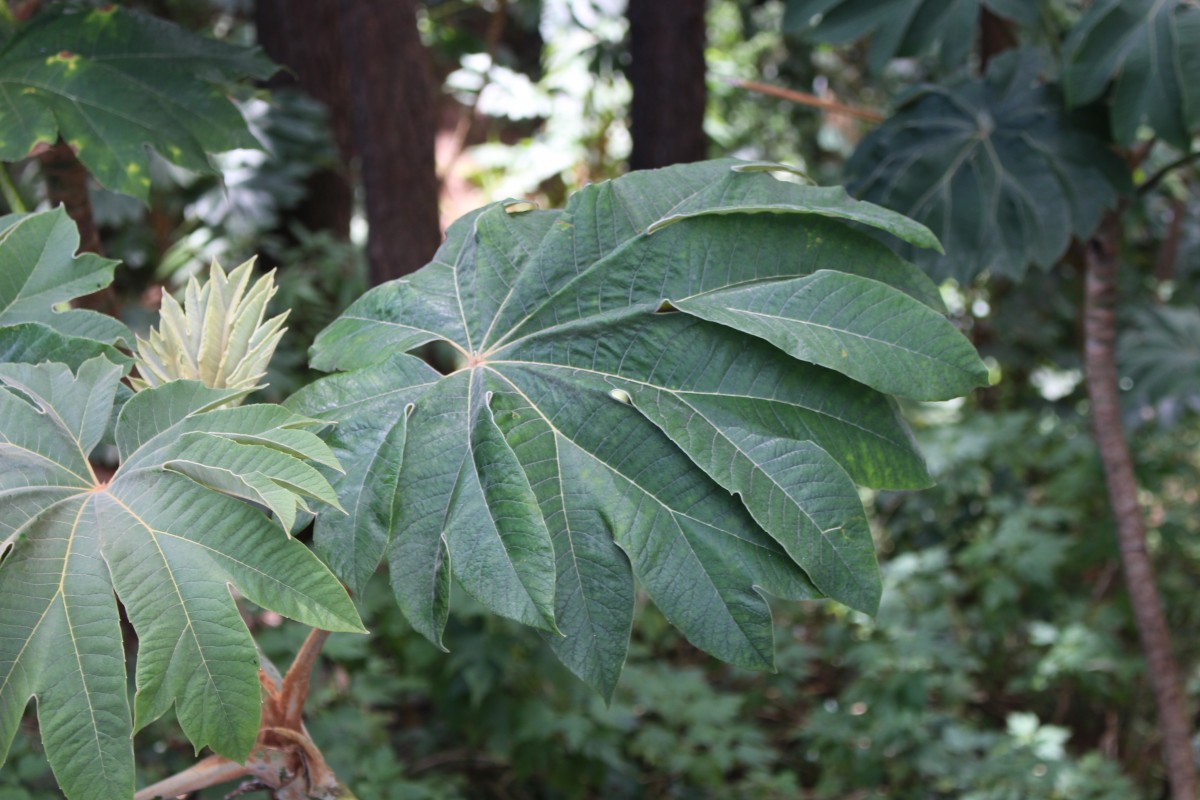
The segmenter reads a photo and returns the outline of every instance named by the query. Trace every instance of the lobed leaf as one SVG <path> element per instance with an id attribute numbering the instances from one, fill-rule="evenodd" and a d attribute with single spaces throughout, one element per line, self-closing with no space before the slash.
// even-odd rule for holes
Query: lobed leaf
<path id="1" fill-rule="evenodd" d="M 302 458 L 314 456 L 333 468 L 337 461 L 310 429 L 321 424 L 273 406 L 217 410 L 234 393 L 182 382 L 138 393 L 122 406 L 114 435 L 124 460 L 108 483 L 98 480 L 87 458 L 110 424 L 123 368 L 97 356 L 72 369 L 63 364 L 0 364 L 0 555 L 9 551 L 0 563 L 0 758 L 6 753 L 30 697 L 36 696 L 44 746 L 62 790 L 72 800 L 133 795 L 132 733 L 174 706 L 183 730 L 197 748 L 207 746 L 234 760 L 244 759 L 256 741 L 260 711 L 257 652 L 230 589 L 253 602 L 313 626 L 331 630 L 363 630 L 345 590 L 313 554 L 252 506 L 236 499 L 248 494 L 183 465 L 197 465 L 232 476 L 262 475 L 287 492 L 272 495 L 283 519 L 301 494 L 337 505 L 331 488 Z M 138 635 L 135 719 L 130 718 L 117 598 Z"/>
<path id="2" fill-rule="evenodd" d="M 213 171 L 207 154 L 258 145 L 237 108 L 229 100 L 220 84 L 245 78 L 266 79 L 275 69 L 258 51 L 199 37 L 167 22 L 113 4 L 83 10 L 60 6 L 42 10 L 0 49 L 0 128 L 0 159 L 12 161 L 25 158 L 39 147 L 53 145 L 61 135 L 102 185 L 146 201 L 151 179 L 148 145 L 171 162 L 192 170 Z"/>
<path id="3" fill-rule="evenodd" d="M 970 347 L 941 314 L 936 286 L 860 227 L 931 247 L 937 242 L 925 227 L 843 193 L 775 179 L 779 166 L 724 160 L 632 174 L 581 190 L 562 211 L 527 211 L 508 201 L 479 210 L 452 225 L 433 263 L 413 275 L 373 289 L 317 337 L 311 361 L 325 370 L 344 370 L 302 389 L 287 405 L 307 415 L 337 423 L 328 440 L 347 471 L 331 478 L 348 516 L 321 515 L 316 522 L 317 547 L 344 581 L 359 588 L 385 559 L 400 609 L 415 628 L 440 646 L 453 580 L 492 610 L 539 628 L 562 662 L 608 698 L 625 659 L 633 611 L 634 579 L 692 643 L 736 665 L 770 669 L 774 656 L 767 594 L 796 600 L 827 596 L 872 613 L 879 602 L 879 573 L 855 483 L 916 488 L 929 483 L 924 465 L 890 398 L 870 387 L 946 397 L 982 382 L 985 373 Z M 808 281 L 813 303 L 785 307 L 793 342 L 780 350 L 782 324 L 764 328 L 714 316 L 751 292 L 774 298 L 796 281 Z M 435 340 L 455 351 L 455 363 L 442 374 L 407 353 Z M 865 342 L 843 357 L 825 357 L 830 324 Z"/>
<path id="4" fill-rule="evenodd" d="M 864 137 L 847 165 L 853 193 L 919 219 L 935 231 L 947 250 L 944 256 L 914 251 L 913 257 L 938 277 L 953 277 L 963 284 L 984 271 L 1018 278 L 1030 263 L 1046 268 L 1056 263 L 1073 236 L 1085 238 L 1092 232 L 1103 210 L 1116 204 L 1117 193 L 1129 188 L 1128 170 L 1104 142 L 1077 126 L 1063 111 L 1056 87 L 1038 82 L 1036 60 L 1021 52 L 994 59 L 984 80 L 963 80 L 948 86 L 924 86 L 910 96 L 895 114 Z"/>
<path id="5" fill-rule="evenodd" d="M 1192 136 L 1200 127 L 1200 107 L 1197 103 L 1194 67 L 1200 59 L 1200 9 L 1186 0 L 1096 0 L 1072 29 L 1064 47 L 1064 88 L 1069 106 L 1085 105 L 1098 99 L 1112 86 L 1109 110 L 1114 138 L 1124 146 L 1137 142 L 1139 126 L 1147 125 L 1160 137 L 1181 150 L 1190 150 Z"/>
<path id="6" fill-rule="evenodd" d="M 1038 15 L 1035 4 L 1021 0 L 787 0 L 783 23 L 784 32 L 802 35 L 807 41 L 834 44 L 846 44 L 869 38 L 868 65 L 873 73 L 881 73 L 891 59 L 936 54 L 943 67 L 954 68 L 966 62 L 975 38 L 981 12 L 985 8 L 1004 18 L 1025 24 L 1037 23 Z"/>
<path id="7" fill-rule="evenodd" d="M 0 261 L 6 266 L 0 274 L 0 332 L 10 326 L 35 323 L 51 328 L 69 341 L 27 328 L 20 337 L 22 349 L 34 346 L 60 351 L 75 347 L 95 348 L 77 341 L 88 338 L 109 345 L 133 340 L 127 328 L 113 317 L 84 309 L 56 310 L 58 306 L 106 287 L 111 283 L 116 262 L 88 253 L 75 255 L 80 243 L 78 230 L 63 207 L 18 217 L 0 230 Z M 7 331 L 5 337 L 15 336 L 17 332 Z"/>

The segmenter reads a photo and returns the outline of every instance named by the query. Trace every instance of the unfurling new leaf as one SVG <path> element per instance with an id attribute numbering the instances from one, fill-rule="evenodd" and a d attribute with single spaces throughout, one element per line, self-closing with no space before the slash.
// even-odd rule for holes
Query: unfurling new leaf
<path id="1" fill-rule="evenodd" d="M 138 337 L 136 365 L 140 376 L 130 382 L 138 390 L 176 380 L 197 380 L 212 388 L 230 388 L 244 392 L 254 389 L 264 374 L 277 345 L 286 329 L 282 327 L 289 312 L 264 320 L 267 304 L 276 291 L 273 270 L 250 285 L 254 262 L 253 258 L 227 274 L 215 260 L 211 264 L 209 278 L 202 286 L 194 277 L 189 280 L 182 307 L 170 294 L 163 294 L 160 327 L 150 332 L 148 339 Z"/>

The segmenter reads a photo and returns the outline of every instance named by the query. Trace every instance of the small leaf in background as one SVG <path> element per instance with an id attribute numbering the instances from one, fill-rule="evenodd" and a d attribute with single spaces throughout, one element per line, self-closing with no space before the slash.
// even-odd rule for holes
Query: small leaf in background
<path id="1" fill-rule="evenodd" d="M 123 462 L 109 482 L 99 481 L 87 458 L 108 428 L 123 369 L 101 357 L 86 361 L 74 372 L 62 364 L 0 364 L 0 552 L 9 551 L 0 564 L 0 762 L 31 698 L 35 695 L 43 744 L 60 786 L 70 800 L 108 800 L 133 794 L 132 733 L 174 707 L 182 729 L 198 750 L 205 745 L 234 760 L 243 760 L 254 744 L 260 717 L 258 654 L 230 590 L 263 607 L 321 629 L 362 632 L 358 616 L 344 589 L 314 555 L 256 508 L 235 498 L 302 503 L 302 494 L 335 503 L 331 489 L 306 461 L 337 468 L 336 458 L 312 431 L 323 424 L 270 405 L 219 409 L 237 393 L 182 380 L 134 394 L 121 411 L 115 435 Z M 130 714 L 118 598 L 138 636 L 135 719 Z M 247 485 L 263 492 L 261 497 L 239 489 Z"/>
<path id="2" fill-rule="evenodd" d="M 1118 344 L 1118 361 L 1122 374 L 1133 380 L 1131 395 L 1140 403 L 1158 407 L 1160 418 L 1164 422 L 1170 422 L 1186 408 L 1200 408 L 1200 311 L 1193 307 L 1147 306 L 1136 310 L 1132 323 L 1121 335 Z"/>
<path id="3" fill-rule="evenodd" d="M 97 8 L 82 9 L 60 6 L 45 9 L 20 28 L 0 53 L 0 130 L 0 160 L 22 160 L 38 147 L 53 145 L 61 136 L 104 187 L 147 200 L 150 182 L 149 146 L 174 164 L 197 171 L 213 171 L 207 153 L 259 146 L 238 110 L 226 96 L 220 83 L 269 77 L 276 69 L 257 51 L 196 36 L 171 23 L 111 4 Z"/>
<path id="4" fill-rule="evenodd" d="M 935 54 L 946 68 L 962 66 L 970 55 L 981 10 L 985 7 L 1001 17 L 1024 24 L 1034 24 L 1039 20 L 1036 4 L 1021 0 L 845 0 L 787 0 L 783 26 L 785 32 L 799 34 L 809 41 L 832 44 L 846 44 L 869 38 L 869 68 L 876 73 L 882 72 L 891 59 Z"/>
<path id="5" fill-rule="evenodd" d="M 454 223 L 433 262 L 413 275 L 372 289 L 318 336 L 311 360 L 321 368 L 346 370 L 301 389 L 288 404 L 307 415 L 337 423 L 328 440 L 347 472 L 329 476 L 349 516 L 321 515 L 316 524 L 316 549 L 357 593 L 385 557 L 399 606 L 415 629 L 440 646 L 449 608 L 451 579 L 494 612 L 538 627 L 561 661 L 604 696 L 610 698 L 624 662 L 633 614 L 635 577 L 666 617 L 700 648 L 741 667 L 770 668 L 773 662 L 771 616 L 764 594 L 795 600 L 828 596 L 869 613 L 879 605 L 880 580 L 870 533 L 855 484 L 911 488 L 928 485 L 924 465 L 889 397 L 869 386 L 908 396 L 948 398 L 987 381 L 975 351 L 942 315 L 935 287 L 922 273 L 850 223 L 935 247 L 929 230 L 888 210 L 849 198 L 844 191 L 778 181 L 765 166 L 726 159 L 633 174 L 582 189 L 562 211 L 520 210 L 512 202 L 493 204 Z M 456 352 L 442 374 L 407 352 L 436 341 Z M 794 302 L 804 281 L 809 302 Z"/>
<path id="6" fill-rule="evenodd" d="M 1200 66 L 1200 9 L 1186 0 L 1095 0 L 1072 31 L 1064 47 L 1065 72 L 1064 85 L 1068 105 L 1079 106 L 1098 100 L 1113 83 L 1109 112 L 1114 136 L 1118 143 L 1129 146 L 1137 141 L 1139 126 L 1146 125 L 1167 142 L 1182 150 L 1190 149 L 1192 135 L 1200 128 L 1200 105 L 1197 94 L 1196 66 Z"/>
<path id="7" fill-rule="evenodd" d="M 904 101 L 895 114 L 864 137 L 847 165 L 851 191 L 860 197 L 899 211 L 929 226 L 943 243 L 945 256 L 913 250 L 912 257 L 938 277 L 952 277 L 965 284 L 983 271 L 1019 278 L 1029 264 L 1052 267 L 1074 236 L 1086 238 L 1129 181 L 1123 163 L 1101 140 L 1075 124 L 1063 111 L 1055 86 L 1038 83 L 1036 58 L 1014 51 L 994 60 L 983 80 L 966 79 L 948 86 L 924 85 Z"/>
<path id="8" fill-rule="evenodd" d="M 112 281 L 115 262 L 90 253 L 75 254 L 80 242 L 78 230 L 63 208 L 59 207 L 49 211 L 21 216 L 15 215 L 4 218 L 8 225 L 0 229 L 0 330 L 7 326 L 32 323 L 59 333 L 60 338 L 43 329 L 40 339 L 47 344 L 53 339 L 61 344 L 63 337 L 90 339 L 109 345 L 133 341 L 129 331 L 121 322 L 110 316 L 86 309 L 58 309 L 70 301 L 108 286 Z M 8 337 L 9 333 L 0 333 L 0 340 Z"/>

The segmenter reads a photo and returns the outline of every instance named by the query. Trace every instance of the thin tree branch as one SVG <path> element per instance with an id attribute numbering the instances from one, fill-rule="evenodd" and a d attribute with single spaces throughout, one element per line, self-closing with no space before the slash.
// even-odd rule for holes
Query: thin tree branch
<path id="1" fill-rule="evenodd" d="M 491 82 L 491 68 L 494 64 L 496 52 L 504 31 L 507 18 L 508 0 L 498 0 L 496 7 L 491 13 L 486 34 L 485 44 L 489 67 L 482 77 L 482 83 L 472 99 L 470 104 L 462 109 L 455 128 L 453 142 L 445 161 L 441 166 L 439 172 L 439 180 L 445 180 L 465 150 L 475 124 L 479 102 L 485 90 Z"/>
<path id="2" fill-rule="evenodd" d="M 826 111 L 845 114 L 874 123 L 882 123 L 886 116 L 876 111 L 821 98 L 814 95 L 759 82 L 739 79 L 728 79 L 729 84 L 737 87 L 773 96 Z"/>
<path id="3" fill-rule="evenodd" d="M 1200 151 L 1195 151 L 1184 155 L 1167 164 L 1159 169 L 1137 186 L 1136 191 L 1137 196 L 1141 197 L 1150 191 L 1172 171 L 1176 169 L 1200 158 Z"/>
<path id="4" fill-rule="evenodd" d="M 1147 669 L 1156 701 L 1169 782 L 1174 800 L 1196 800 L 1197 778 L 1191 742 L 1188 706 L 1173 656 L 1170 635 L 1158 593 L 1154 567 L 1146 548 L 1145 526 L 1138 500 L 1138 489 L 1129 447 L 1123 430 L 1116 363 L 1116 310 L 1118 255 L 1121 236 L 1120 218 L 1113 212 L 1106 213 L 1094 237 L 1084 246 L 1086 266 L 1084 324 L 1086 383 L 1091 403 L 1091 422 L 1104 471 L 1129 595 L 1147 664 Z"/>

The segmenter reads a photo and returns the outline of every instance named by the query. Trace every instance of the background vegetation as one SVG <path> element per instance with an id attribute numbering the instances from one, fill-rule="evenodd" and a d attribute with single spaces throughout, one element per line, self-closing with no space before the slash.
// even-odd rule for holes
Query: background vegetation
<path id="1" fill-rule="evenodd" d="M 608 707 L 558 664 L 535 632 L 489 615 L 457 596 L 442 655 L 401 620 L 380 578 L 359 598 L 373 637 L 332 636 L 310 703 L 310 730 L 339 776 L 365 798 L 807 797 L 812 798 L 1160 798 L 1167 792 L 1160 728 L 1125 584 L 1081 374 L 1084 242 L 1120 194 L 1121 395 L 1140 491 L 1138 495 L 1193 731 L 1200 684 L 1200 613 L 1193 599 L 1200 572 L 1200 424 L 1200 209 L 1187 120 L 1173 127 L 1153 104 L 1131 125 L 1114 118 L 1068 66 L 1088 56 L 1077 32 L 1090 9 L 1115 2 L 974 3 L 966 25 L 931 40 L 912 38 L 891 46 L 871 29 L 827 33 L 843 3 L 736 0 L 672 4 L 678 37 L 704 42 L 698 117 L 679 107 L 657 120 L 634 100 L 674 78 L 631 66 L 656 25 L 638 0 L 447 0 L 394 6 L 416 15 L 411 38 L 380 48 L 371 30 L 387 23 L 355 2 L 150 0 L 131 4 L 218 39 L 263 47 L 290 69 L 237 99 L 265 148 L 220 155 L 217 176 L 189 172 L 155 158 L 147 205 L 90 185 L 99 248 L 121 262 L 114 293 L 98 301 L 141 330 L 162 291 L 174 291 L 214 256 L 233 264 L 255 254 L 279 270 L 278 309 L 294 308 L 266 395 L 279 400 L 310 380 L 304 355 L 315 334 L 367 286 L 421 265 L 437 245 L 439 225 L 482 203 L 517 195 L 555 206 L 574 188 L 642 166 L 721 155 L 795 163 L 823 184 L 856 181 L 861 192 L 910 214 L 905 186 L 871 180 L 870 146 L 902 152 L 902 133 L 877 121 L 890 113 L 917 114 L 921 81 L 937 81 L 953 101 L 1022 60 L 1035 73 L 1065 80 L 1069 112 L 1059 96 L 1020 101 L 1020 109 L 1046 103 L 1045 117 L 988 117 L 1021 140 L 1049 141 L 1050 165 L 1066 172 L 1088 147 L 1117 174 L 1108 188 L 1088 189 L 1077 174 L 1062 182 L 1095 193 L 1091 209 L 1062 208 L 1081 197 L 1042 192 L 1028 212 L 1050 239 L 999 254 L 957 228 L 940 229 L 949 257 L 929 265 L 960 325 L 989 361 L 996 385 L 964 401 L 906 407 L 938 486 L 924 492 L 868 496 L 886 587 L 877 618 L 822 603 L 777 606 L 778 674 L 751 673 L 720 664 L 693 649 L 643 602 L 626 671 Z M 36 737 L 19 736 L 0 778 L 1 800 L 57 796 Z M 140 779 L 149 782 L 191 763 L 193 751 L 170 723 L 160 722 L 137 738 Z M 302 627 L 259 613 L 249 621 L 267 655 L 285 662 L 305 636 Z M 10 168 L 15 187 L 31 207 L 54 200 L 33 158 Z M 746 88 L 748 80 L 812 94 L 802 103 Z M 1069 123 L 1093 138 L 1052 141 Z M 951 200 L 950 212 L 984 193 L 977 186 Z M 649 151 L 664 136 L 681 150 Z M 1147 4 L 1125 3 L 1140 20 Z"/>

